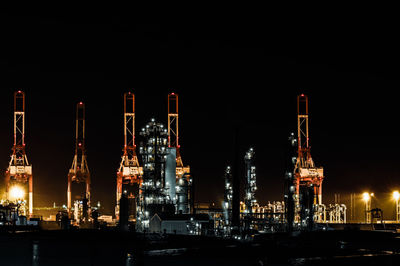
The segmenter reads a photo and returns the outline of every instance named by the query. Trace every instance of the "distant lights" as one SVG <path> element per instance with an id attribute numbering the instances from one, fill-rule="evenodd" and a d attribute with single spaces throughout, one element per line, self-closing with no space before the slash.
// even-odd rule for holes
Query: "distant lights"
<path id="1" fill-rule="evenodd" d="M 83 105 L 83 102 L 79 102 L 79 105 Z"/>

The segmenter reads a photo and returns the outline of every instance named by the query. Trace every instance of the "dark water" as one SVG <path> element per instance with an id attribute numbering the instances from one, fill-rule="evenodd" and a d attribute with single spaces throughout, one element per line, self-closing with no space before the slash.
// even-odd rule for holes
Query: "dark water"
<path id="1" fill-rule="evenodd" d="M 306 233 L 295 236 L 290 236 L 283 234 L 278 234 L 259 236 L 252 242 L 240 242 L 217 238 L 174 236 L 163 237 L 138 235 L 133 233 L 94 231 L 56 231 L 21 233 L 0 233 L 0 265 L 191 265 L 288 265 L 400 265 L 400 239 L 397 234 L 384 232 L 350 231 L 321 232 Z"/>

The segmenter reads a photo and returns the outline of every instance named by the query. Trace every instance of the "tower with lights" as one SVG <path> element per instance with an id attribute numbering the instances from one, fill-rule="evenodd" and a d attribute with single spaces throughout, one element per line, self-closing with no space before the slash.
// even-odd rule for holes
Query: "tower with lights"
<path id="1" fill-rule="evenodd" d="M 27 203 L 29 216 L 32 216 L 33 212 L 33 183 L 32 166 L 28 161 L 26 153 L 25 132 L 25 93 L 20 90 L 14 93 L 14 144 L 12 148 L 11 160 L 5 174 L 6 199 L 10 201 L 17 201 L 22 203 L 22 211 L 26 212 L 26 201 Z M 26 185 L 28 185 L 28 200 L 26 200 Z"/>

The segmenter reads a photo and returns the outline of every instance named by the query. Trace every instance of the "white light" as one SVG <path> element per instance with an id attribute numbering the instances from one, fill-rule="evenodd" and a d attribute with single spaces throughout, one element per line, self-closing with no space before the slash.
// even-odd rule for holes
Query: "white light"
<path id="1" fill-rule="evenodd" d="M 25 194 L 24 189 L 18 186 L 14 186 L 12 187 L 11 188 L 9 194 L 11 199 L 14 200 L 23 199 Z"/>
<path id="2" fill-rule="evenodd" d="M 363 200 L 367 202 L 368 201 L 370 200 L 370 194 L 366 192 L 364 192 L 363 195 Z"/>
<path id="3" fill-rule="evenodd" d="M 399 191 L 394 191 L 393 193 L 393 197 L 397 202 L 399 200 L 400 196 L 400 195 Z"/>

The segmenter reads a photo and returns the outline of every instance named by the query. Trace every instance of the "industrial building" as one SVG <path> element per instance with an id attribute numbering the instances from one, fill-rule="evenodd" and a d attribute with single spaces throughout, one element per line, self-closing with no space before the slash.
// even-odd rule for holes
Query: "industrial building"
<path id="1" fill-rule="evenodd" d="M 189 214 L 192 210 L 192 180 L 189 166 L 184 166 L 180 152 L 179 137 L 178 95 L 174 93 L 168 94 L 168 127 L 152 118 L 140 131 L 139 136 L 143 139 L 137 153 L 135 142 L 135 97 L 132 92 L 124 93 L 124 146 L 122 159 L 117 174 L 117 200 L 116 215 L 121 223 L 125 223 L 121 217 L 125 217 L 129 220 L 136 223 L 136 230 L 141 231 L 149 230 L 151 220 L 155 216 L 160 217 Z M 124 193 L 130 203 L 123 209 L 120 203 Z M 122 215 L 122 212 L 129 212 L 129 215 Z"/>

